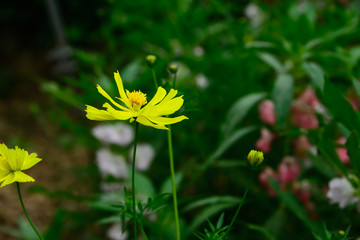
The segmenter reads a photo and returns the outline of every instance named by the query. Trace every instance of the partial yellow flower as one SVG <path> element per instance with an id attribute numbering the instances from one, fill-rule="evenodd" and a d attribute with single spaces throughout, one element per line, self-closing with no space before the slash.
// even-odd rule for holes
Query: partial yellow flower
<path id="1" fill-rule="evenodd" d="M 264 160 L 263 152 L 262 151 L 252 150 L 251 150 L 248 155 L 248 161 L 250 165 L 256 167 L 260 165 Z"/>
<path id="2" fill-rule="evenodd" d="M 146 95 L 140 91 L 129 92 L 127 89 L 125 92 L 119 72 L 118 71 L 113 74 L 118 88 L 120 97 L 115 97 L 123 103 L 121 105 L 112 98 L 97 84 L 97 88 L 100 94 L 110 101 L 117 109 L 115 109 L 107 102 L 102 105 L 107 110 L 103 110 L 87 105 L 85 110 L 87 113 L 86 117 L 91 120 L 101 121 L 108 120 L 130 120 L 130 122 L 136 121 L 141 124 L 159 129 L 169 130 L 165 125 L 168 125 L 176 123 L 188 118 L 184 115 L 173 118 L 163 117 L 173 113 L 180 109 L 184 101 L 182 96 L 176 97 L 177 90 L 172 89 L 167 93 L 165 89 L 161 87 L 158 88 L 154 97 L 148 102 Z"/>
<path id="3" fill-rule="evenodd" d="M 2 182 L 1 187 L 5 186 L 14 182 L 34 182 L 35 180 L 31 177 L 21 172 L 30 168 L 42 160 L 37 157 L 37 153 L 32 153 L 29 155 L 27 151 L 21 149 L 16 146 L 15 149 L 10 149 L 4 144 L 0 144 L 0 182 Z"/>

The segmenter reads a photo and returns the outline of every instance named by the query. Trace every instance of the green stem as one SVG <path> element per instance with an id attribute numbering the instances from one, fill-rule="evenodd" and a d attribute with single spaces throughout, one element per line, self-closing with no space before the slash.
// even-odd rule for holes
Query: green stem
<path id="1" fill-rule="evenodd" d="M 18 182 L 16 182 L 17 186 L 18 193 L 20 202 L 24 213 L 28 221 L 32 227 L 39 238 L 40 240 L 44 240 L 43 238 L 34 225 L 29 217 L 24 205 L 21 194 L 20 190 L 20 186 Z"/>
<path id="2" fill-rule="evenodd" d="M 176 228 L 176 232 L 177 240 L 180 240 L 180 229 L 178 213 L 177 200 L 176 192 L 175 177 L 174 164 L 173 155 L 172 142 L 172 138 L 171 129 L 169 125 L 168 138 L 169 155 L 170 163 L 171 178 L 172 188 L 173 200 L 174 208 L 175 220 Z"/>
<path id="3" fill-rule="evenodd" d="M 156 77 L 155 71 L 153 67 L 151 67 L 152 74 L 154 81 L 156 89 L 158 89 L 158 83 Z"/>
<path id="4" fill-rule="evenodd" d="M 140 231 L 141 231 L 143 236 L 145 240 L 148 240 L 148 238 L 145 232 L 141 223 L 139 223 Z"/>
<path id="5" fill-rule="evenodd" d="M 136 152 L 138 137 L 138 130 L 139 124 L 140 123 L 136 122 L 135 130 L 134 149 L 133 153 L 132 170 L 132 193 L 133 207 L 133 211 L 134 229 L 134 239 L 137 239 L 137 234 L 136 221 L 137 223 L 136 216 L 136 210 L 135 191 L 135 162 Z"/>
<path id="6" fill-rule="evenodd" d="M 248 191 L 248 188 L 246 188 L 245 192 L 241 200 L 234 216 L 232 219 L 232 220 L 228 228 L 227 229 L 225 236 L 226 236 L 231 229 L 233 224 L 234 224 L 235 221 L 244 202 Z"/>
<path id="7" fill-rule="evenodd" d="M 177 74 L 175 72 L 173 79 L 173 87 L 175 90 L 176 78 Z"/>

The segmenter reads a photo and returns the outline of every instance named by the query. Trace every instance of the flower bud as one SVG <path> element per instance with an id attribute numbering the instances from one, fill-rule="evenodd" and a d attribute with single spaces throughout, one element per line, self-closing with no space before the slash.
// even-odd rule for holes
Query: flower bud
<path id="1" fill-rule="evenodd" d="M 178 69 L 177 65 L 173 64 L 172 63 L 169 67 L 169 71 L 173 74 L 176 74 L 178 70 Z"/>
<path id="2" fill-rule="evenodd" d="M 147 57 L 146 55 L 146 61 L 149 67 L 153 67 L 156 61 L 156 56 L 152 55 L 148 55 Z"/>
<path id="3" fill-rule="evenodd" d="M 251 150 L 248 155 L 248 161 L 251 166 L 256 167 L 260 165 L 263 161 L 264 159 L 263 152 L 254 150 Z"/>

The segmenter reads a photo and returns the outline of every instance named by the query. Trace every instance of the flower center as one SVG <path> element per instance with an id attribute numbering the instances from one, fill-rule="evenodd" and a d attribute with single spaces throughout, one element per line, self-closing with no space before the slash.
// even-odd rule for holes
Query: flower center
<path id="1" fill-rule="evenodd" d="M 130 102 L 135 110 L 140 110 L 140 107 L 146 104 L 147 103 L 146 94 L 145 94 L 140 91 L 134 91 L 132 92 L 128 92 L 127 94 L 129 98 Z"/>

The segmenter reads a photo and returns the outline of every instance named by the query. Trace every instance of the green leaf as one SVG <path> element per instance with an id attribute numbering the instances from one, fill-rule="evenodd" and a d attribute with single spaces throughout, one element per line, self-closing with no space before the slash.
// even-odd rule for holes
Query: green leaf
<path id="1" fill-rule="evenodd" d="M 286 225 L 287 221 L 287 217 L 286 210 L 284 207 L 285 206 L 280 206 L 267 220 L 264 225 L 264 228 L 271 232 L 273 236 L 281 236 L 283 232 L 283 230 Z"/>
<path id="2" fill-rule="evenodd" d="M 115 214 L 117 215 L 113 215 L 108 217 L 101 218 L 101 219 L 97 221 L 97 224 L 104 224 L 115 223 L 120 221 L 120 218 L 119 214 Z"/>
<path id="3" fill-rule="evenodd" d="M 325 83 L 324 92 L 323 96 L 324 102 L 335 119 L 343 124 L 347 128 L 351 131 L 356 129 L 356 131 L 360 130 L 360 122 L 358 116 L 353 109 L 351 105 L 342 95 L 339 89 L 327 80 Z"/>
<path id="4" fill-rule="evenodd" d="M 62 230 L 63 230 L 64 224 L 66 222 L 65 219 L 65 212 L 62 210 L 58 210 L 55 215 L 54 218 L 54 219 L 51 225 L 44 236 L 44 240 L 45 239 L 57 240 L 60 239 Z"/>
<path id="5" fill-rule="evenodd" d="M 147 214 L 153 213 L 162 208 L 168 205 L 168 201 L 172 196 L 173 195 L 169 193 L 165 193 L 158 196 L 153 199 L 150 198 L 147 205 L 146 204 L 145 208 L 149 208 L 150 210 Z"/>
<path id="6" fill-rule="evenodd" d="M 323 91 L 324 85 L 324 73 L 321 67 L 315 63 L 309 62 L 305 62 L 304 61 L 303 66 L 305 70 L 308 74 L 309 75 L 313 85 L 314 86 L 318 88 L 322 91 Z"/>
<path id="7" fill-rule="evenodd" d="M 197 214 L 196 216 L 190 224 L 187 230 L 188 232 L 192 232 L 197 228 L 209 218 L 219 212 L 223 211 L 236 205 L 238 202 L 234 203 L 217 203 L 207 207 Z"/>
<path id="8" fill-rule="evenodd" d="M 273 55 L 269 53 L 265 52 L 258 52 L 257 54 L 259 58 L 269 65 L 270 66 L 278 73 L 285 73 L 285 69 L 284 67 L 278 59 Z"/>
<path id="9" fill-rule="evenodd" d="M 337 176 L 337 174 L 333 167 L 323 159 L 320 157 L 315 155 L 309 154 L 308 155 L 308 156 L 312 163 L 313 167 L 326 177 L 329 179 L 331 179 Z"/>
<path id="10" fill-rule="evenodd" d="M 233 131 L 236 125 L 240 123 L 244 118 L 252 107 L 253 107 L 267 95 L 267 93 L 263 92 L 261 93 L 253 93 L 242 97 L 237 100 L 231 107 L 228 112 L 226 116 L 226 119 L 222 127 L 223 135 L 225 136 L 229 136 Z"/>
<path id="11" fill-rule="evenodd" d="M 78 101 L 79 100 L 75 97 L 73 92 L 72 92 L 68 89 L 60 87 L 59 84 L 58 84 L 54 82 L 43 82 L 41 85 L 42 90 L 47 93 L 51 95 L 51 96 L 60 100 L 72 106 L 82 108 L 84 107 L 84 104 Z"/>
<path id="12" fill-rule="evenodd" d="M 123 68 L 121 72 L 121 76 L 124 82 L 133 82 L 138 76 L 141 68 L 143 64 L 143 61 L 139 59 L 137 59 L 131 62 Z"/>
<path id="13" fill-rule="evenodd" d="M 275 83 L 273 91 L 273 96 L 275 107 L 275 111 L 277 119 L 277 123 L 280 128 L 283 127 L 284 124 L 290 110 L 291 102 L 292 102 L 293 94 L 294 81 L 292 76 L 287 74 L 280 74 L 275 81 Z"/>
<path id="14" fill-rule="evenodd" d="M 253 224 L 248 223 L 244 223 L 246 227 L 250 229 L 258 232 L 264 235 L 266 239 L 271 240 L 276 240 L 276 237 L 271 231 L 264 227 Z"/>
<path id="15" fill-rule="evenodd" d="M 172 188 L 171 177 L 168 177 L 163 183 L 160 189 L 160 194 L 169 193 L 173 192 L 172 191 Z M 175 185 L 177 189 L 183 178 L 183 172 L 179 172 L 175 174 Z"/>
<path id="16" fill-rule="evenodd" d="M 349 136 L 345 145 L 347 149 L 347 152 L 349 156 L 352 165 L 359 173 L 360 171 L 360 148 L 358 135 L 356 132 L 352 132 L 350 136 Z"/>
<path id="17" fill-rule="evenodd" d="M 352 77 L 352 82 L 355 89 L 358 97 L 360 97 L 360 83 L 358 79 L 354 77 Z"/>
<path id="18" fill-rule="evenodd" d="M 222 213 L 217 222 L 216 227 L 218 229 L 220 229 L 222 227 L 224 220 L 224 213 Z"/>
<path id="19" fill-rule="evenodd" d="M 335 120 L 334 120 L 328 124 L 325 128 L 319 130 L 318 132 L 319 136 L 315 137 L 311 135 L 308 135 L 312 138 L 312 142 L 316 143 L 317 146 L 319 151 L 324 158 L 328 163 L 332 164 L 334 168 L 339 170 L 343 175 L 347 176 L 347 171 L 340 159 L 336 151 L 335 142 L 334 143 L 336 128 L 337 124 Z M 322 131 L 322 135 L 320 137 L 320 135 Z"/>
<path id="20" fill-rule="evenodd" d="M 189 204 L 183 208 L 184 213 L 185 212 L 205 205 L 215 205 L 219 203 L 234 204 L 238 204 L 241 199 L 237 197 L 229 196 L 212 196 L 210 197 L 209 197 L 195 201 Z"/>
<path id="21" fill-rule="evenodd" d="M 153 197 L 156 195 L 156 191 L 154 186 L 150 179 L 145 175 L 141 173 L 137 172 L 135 174 L 135 185 L 136 191 L 146 196 L 147 197 Z M 131 176 L 131 169 L 129 169 L 129 176 Z M 129 180 L 130 182 L 130 179 Z"/>
<path id="22" fill-rule="evenodd" d="M 227 150 L 237 141 L 248 134 L 256 129 L 256 127 L 252 126 L 248 127 L 246 127 L 233 132 L 229 137 L 223 140 L 223 142 L 221 142 L 219 146 L 215 151 L 206 161 L 201 167 L 203 169 L 204 169 L 211 165 Z"/>
<path id="23" fill-rule="evenodd" d="M 330 41 L 344 35 L 349 34 L 357 30 L 358 20 L 357 18 L 353 18 L 350 22 L 349 25 L 337 30 L 328 32 L 327 34 L 319 38 L 314 39 L 309 41 L 304 47 L 305 50 L 307 51 L 319 45 L 328 41 Z"/>
<path id="24" fill-rule="evenodd" d="M 274 44 L 270 42 L 262 41 L 251 41 L 253 42 L 249 42 L 245 44 L 245 48 L 273 48 L 274 46 Z"/>
<path id="25" fill-rule="evenodd" d="M 319 232 L 319 228 L 318 224 L 310 220 L 305 210 L 301 204 L 298 199 L 297 199 L 291 194 L 287 192 L 282 191 L 279 186 L 277 182 L 270 178 L 268 179 L 271 185 L 275 190 L 276 191 L 279 198 L 289 210 L 291 210 L 294 214 L 297 217 L 312 231 L 317 233 Z"/>

